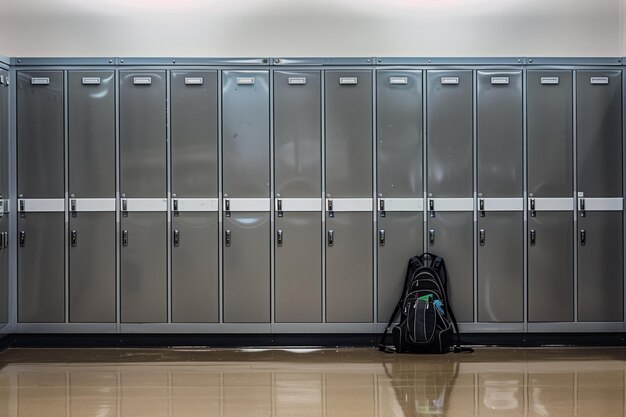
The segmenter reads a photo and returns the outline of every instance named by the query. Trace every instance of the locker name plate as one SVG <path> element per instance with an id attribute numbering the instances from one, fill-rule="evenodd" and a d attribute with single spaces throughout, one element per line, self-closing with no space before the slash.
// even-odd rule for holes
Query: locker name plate
<path id="1" fill-rule="evenodd" d="M 34 77 L 32 78 L 31 79 L 31 85 L 49 85 L 50 83 L 50 78 L 48 77 Z"/>
<path id="2" fill-rule="evenodd" d="M 541 84 L 544 85 L 558 85 L 559 83 L 559 77 L 541 77 Z"/>
<path id="3" fill-rule="evenodd" d="M 508 85 L 509 83 L 509 77 L 503 76 L 501 77 L 491 77 L 491 84 L 494 85 Z"/>
<path id="4" fill-rule="evenodd" d="M 358 84 L 358 78 L 356 77 L 340 77 L 339 81 L 340 85 L 354 85 Z"/>
<path id="5" fill-rule="evenodd" d="M 291 85 L 305 85 L 307 81 L 306 77 L 289 77 L 288 80 L 288 84 Z"/>
<path id="6" fill-rule="evenodd" d="M 185 80 L 185 85 L 203 85 L 204 82 L 203 77 L 186 77 Z"/>
<path id="7" fill-rule="evenodd" d="M 100 85 L 101 83 L 101 78 L 99 77 L 83 77 L 82 80 L 82 84 L 85 85 Z"/>
<path id="8" fill-rule="evenodd" d="M 152 83 L 152 78 L 150 77 L 134 77 L 133 82 L 136 85 L 151 85 Z"/>
<path id="9" fill-rule="evenodd" d="M 458 85 L 459 83 L 459 77 L 442 77 L 441 80 L 441 84 L 444 85 Z"/>
<path id="10" fill-rule="evenodd" d="M 390 77 L 390 84 L 393 85 L 407 85 L 408 83 L 408 77 Z"/>
<path id="11" fill-rule="evenodd" d="M 609 78 L 607 77 L 591 77 L 590 79 L 590 83 L 593 85 L 605 85 L 609 84 Z"/>
<path id="12" fill-rule="evenodd" d="M 255 78 L 253 77 L 237 77 L 237 84 L 240 85 L 254 85 L 255 83 Z"/>

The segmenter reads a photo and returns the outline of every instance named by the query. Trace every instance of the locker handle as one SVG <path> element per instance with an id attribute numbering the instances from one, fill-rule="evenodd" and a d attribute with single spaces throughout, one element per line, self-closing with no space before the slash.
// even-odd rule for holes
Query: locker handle
<path id="1" fill-rule="evenodd" d="M 435 217 L 435 204 L 434 199 L 429 199 L 429 207 L 430 217 Z"/>
<path id="2" fill-rule="evenodd" d="M 328 233 L 328 246 L 331 247 L 334 245 L 334 230 L 329 230 Z"/>
<path id="3" fill-rule="evenodd" d="M 4 248 L 7 248 L 9 243 L 8 240 L 8 232 L 3 232 L 3 235 L 2 244 Z"/>
<path id="4" fill-rule="evenodd" d="M 70 211 L 75 214 L 77 205 L 76 199 L 71 199 L 70 202 Z"/>
<path id="5" fill-rule="evenodd" d="M 379 230 L 379 244 L 380 246 L 384 246 L 385 244 L 385 230 Z"/>
<path id="6" fill-rule="evenodd" d="M 76 247 L 77 245 L 77 232 L 76 230 L 72 230 L 71 233 L 71 245 L 72 247 Z"/>
<path id="7" fill-rule="evenodd" d="M 283 199 L 278 199 L 276 202 L 277 207 L 276 208 L 277 212 L 277 216 L 279 217 L 283 217 L 282 200 Z"/>
<path id="8" fill-rule="evenodd" d="M 19 239 L 20 247 L 24 247 L 25 245 L 26 235 L 25 231 L 21 231 L 20 234 Z"/>
<path id="9" fill-rule="evenodd" d="M 281 230 L 277 230 L 277 234 L 276 238 L 277 240 L 277 244 L 278 246 L 282 246 L 283 244 L 283 231 Z"/>
<path id="10" fill-rule="evenodd" d="M 585 246 L 586 242 L 586 231 L 583 229 L 581 229 L 580 234 L 580 242 L 581 246 Z"/>
<path id="11" fill-rule="evenodd" d="M 123 216 L 127 216 L 128 214 L 128 204 L 127 199 L 122 199 L 122 214 Z"/>
<path id="12" fill-rule="evenodd" d="M 379 202 L 379 210 L 381 211 L 385 211 L 385 203 L 384 199 L 381 199 Z"/>
<path id="13" fill-rule="evenodd" d="M 536 231 L 534 230 L 530 230 L 530 242 L 531 246 L 534 246 L 536 242 Z"/>
<path id="14" fill-rule="evenodd" d="M 585 207 L 585 199 L 583 198 L 582 197 L 579 201 L 579 210 L 581 218 L 586 216 Z"/>
<path id="15" fill-rule="evenodd" d="M 332 199 L 328 199 L 327 202 L 327 210 L 331 212 L 333 211 L 333 201 Z"/>
<path id="16" fill-rule="evenodd" d="M 24 199 L 20 199 L 19 202 L 19 210 L 20 212 L 24 212 L 25 210 L 25 201 Z"/>
<path id="17" fill-rule="evenodd" d="M 479 205 L 480 217 L 485 217 L 485 207 L 484 209 L 485 203 L 484 199 L 480 198 L 482 199 L 479 199 Z"/>
<path id="18" fill-rule="evenodd" d="M 174 230 L 173 233 L 173 242 L 174 246 L 178 247 L 180 243 L 180 231 L 178 230 Z"/>
<path id="19" fill-rule="evenodd" d="M 127 230 L 123 230 L 122 233 L 122 245 L 124 246 L 128 246 L 128 232 Z"/>
<path id="20" fill-rule="evenodd" d="M 176 198 L 174 198 L 172 203 L 173 207 L 172 208 L 174 213 L 173 213 L 176 217 L 178 214 L 179 207 L 178 203 L 178 199 Z"/>
<path id="21" fill-rule="evenodd" d="M 530 201 L 530 213 L 531 217 L 536 217 L 535 203 L 535 199 L 533 198 L 531 198 Z"/>
<path id="22" fill-rule="evenodd" d="M 232 236 L 231 230 L 225 230 L 225 244 L 226 246 L 230 246 L 231 244 L 231 234 Z"/>
<path id="23" fill-rule="evenodd" d="M 480 245 L 483 246 L 485 245 L 485 234 L 486 234 L 484 229 L 481 229 L 479 235 L 480 235 L 479 240 L 480 238 Z"/>
<path id="24" fill-rule="evenodd" d="M 430 246 L 434 246 L 435 242 L 435 231 L 433 230 L 429 230 L 429 244 Z"/>
<path id="25" fill-rule="evenodd" d="M 225 215 L 226 217 L 230 217 L 230 199 L 225 199 L 224 202 L 224 207 Z"/>

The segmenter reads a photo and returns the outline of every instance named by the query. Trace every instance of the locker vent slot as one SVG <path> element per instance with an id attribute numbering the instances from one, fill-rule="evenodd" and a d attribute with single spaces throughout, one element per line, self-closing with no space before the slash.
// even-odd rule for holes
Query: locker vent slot
<path id="1" fill-rule="evenodd" d="M 133 81 L 135 85 L 151 85 L 152 83 L 152 78 L 150 77 L 134 77 L 134 79 Z"/>
<path id="2" fill-rule="evenodd" d="M 340 77 L 339 81 L 340 85 L 356 85 L 358 82 L 358 78 L 356 77 Z"/>
<path id="3" fill-rule="evenodd" d="M 541 77 L 541 84 L 546 85 L 558 85 L 559 83 L 559 77 Z"/>
<path id="4" fill-rule="evenodd" d="M 46 77 L 34 77 L 32 78 L 31 79 L 31 85 L 49 85 L 50 83 L 50 78 Z"/>
<path id="5" fill-rule="evenodd" d="M 406 77 L 390 77 L 390 84 L 395 85 L 404 85 L 408 84 L 408 78 Z"/>
<path id="6" fill-rule="evenodd" d="M 494 85 L 508 85 L 509 83 L 509 77 L 491 77 L 491 84 Z"/>
<path id="7" fill-rule="evenodd" d="M 442 77 L 441 80 L 441 84 L 446 85 L 458 85 L 459 83 L 459 78 L 457 77 Z"/>
<path id="8" fill-rule="evenodd" d="M 253 77 L 237 77 L 237 84 L 240 85 L 254 85 L 255 83 L 255 78 Z"/>
<path id="9" fill-rule="evenodd" d="M 101 78 L 99 77 L 83 77 L 82 80 L 82 84 L 85 85 L 100 85 L 101 83 Z"/>
<path id="10" fill-rule="evenodd" d="M 203 78 L 201 77 L 186 77 L 185 80 L 185 84 L 188 85 L 203 85 Z"/>
<path id="11" fill-rule="evenodd" d="M 306 77 L 289 77 L 288 80 L 288 84 L 291 85 L 305 85 L 307 80 Z"/>
<path id="12" fill-rule="evenodd" d="M 590 83 L 593 85 L 605 85 L 609 84 L 609 78 L 607 77 L 591 77 L 590 79 Z"/>

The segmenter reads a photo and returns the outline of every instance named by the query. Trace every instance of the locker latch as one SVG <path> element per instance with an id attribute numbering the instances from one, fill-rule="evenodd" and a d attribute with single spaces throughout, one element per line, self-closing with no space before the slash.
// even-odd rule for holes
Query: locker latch
<path id="1" fill-rule="evenodd" d="M 123 217 L 127 217 L 128 215 L 128 202 L 126 198 L 122 199 L 122 215 Z"/>
<path id="2" fill-rule="evenodd" d="M 2 246 L 3 248 L 7 248 L 9 243 L 8 242 L 8 232 L 3 232 L 2 235 Z"/>
<path id="3" fill-rule="evenodd" d="M 536 242 L 536 231 L 534 230 L 530 230 L 530 242 L 531 246 L 534 246 Z"/>
<path id="4" fill-rule="evenodd" d="M 276 237 L 277 246 L 282 246 L 283 244 L 283 231 L 281 230 L 277 230 Z"/>
<path id="5" fill-rule="evenodd" d="M 582 198 L 580 199 L 579 200 L 579 209 L 580 217 L 584 217 L 586 216 L 585 207 L 585 200 L 586 199 Z"/>
<path id="6" fill-rule="evenodd" d="M 429 199 L 429 209 L 430 217 L 435 217 L 435 204 L 434 199 Z"/>
<path id="7" fill-rule="evenodd" d="M 483 229 L 481 229 L 479 233 L 479 237 L 480 245 L 483 246 L 485 245 L 485 230 Z"/>
<path id="8" fill-rule="evenodd" d="M 173 243 L 175 247 L 178 247 L 180 243 L 180 231 L 178 230 L 174 230 L 173 233 Z"/>
<path id="9" fill-rule="evenodd" d="M 123 230 L 122 233 L 122 245 L 124 246 L 128 246 L 128 232 L 127 230 Z"/>
<path id="10" fill-rule="evenodd" d="M 380 246 L 384 246 L 385 244 L 385 230 L 379 230 L 379 244 Z"/>
<path id="11" fill-rule="evenodd" d="M 530 201 L 530 216 L 532 217 L 536 217 L 535 203 L 535 199 L 533 198 L 531 198 Z"/>
<path id="12" fill-rule="evenodd" d="M 334 230 L 329 230 L 328 233 L 328 246 L 331 247 L 334 245 Z"/>
<path id="13" fill-rule="evenodd" d="M 231 246 L 231 230 L 225 230 L 225 246 Z"/>
<path id="14" fill-rule="evenodd" d="M 386 217 L 385 207 L 385 203 L 384 199 L 380 199 L 379 201 L 379 205 L 380 217 Z"/>
<path id="15" fill-rule="evenodd" d="M 333 200 L 331 199 L 327 199 L 327 207 L 328 213 L 330 218 L 334 217 L 333 202 Z M 330 246 L 332 246 L 331 244 Z"/>
<path id="16" fill-rule="evenodd" d="M 230 199 L 224 199 L 224 213 L 226 217 L 230 217 Z"/>
<path id="17" fill-rule="evenodd" d="M 434 246 L 435 242 L 435 231 L 431 229 L 430 231 L 429 229 L 429 244 L 430 246 Z"/>
<path id="18" fill-rule="evenodd" d="M 279 217 L 283 217 L 282 203 L 282 199 L 278 199 L 276 200 L 276 204 L 277 216 Z"/>
<path id="19" fill-rule="evenodd" d="M 71 199 L 70 202 L 70 209 L 71 215 L 72 217 L 76 217 L 77 213 L 76 212 L 76 203 L 77 205 L 76 199 Z"/>
<path id="20" fill-rule="evenodd" d="M 26 234 L 25 231 L 21 231 L 19 237 L 19 241 L 20 247 L 24 247 L 25 245 Z"/>
<path id="21" fill-rule="evenodd" d="M 483 198 L 479 199 L 479 207 L 480 217 L 485 217 L 485 202 Z"/>
<path id="22" fill-rule="evenodd" d="M 76 247 L 77 245 L 77 231 L 72 229 L 70 237 L 71 241 L 71 245 L 72 247 Z"/>
<path id="23" fill-rule="evenodd" d="M 20 199 L 19 202 L 19 210 L 20 212 L 24 212 L 25 210 L 25 201 L 24 199 Z"/>
<path id="24" fill-rule="evenodd" d="M 585 246 L 586 242 L 586 231 L 583 229 L 581 229 L 580 234 L 580 242 L 581 246 Z"/>
<path id="25" fill-rule="evenodd" d="M 178 199 L 173 197 L 172 204 L 173 215 L 177 217 L 178 215 L 179 217 L 179 210 Z"/>

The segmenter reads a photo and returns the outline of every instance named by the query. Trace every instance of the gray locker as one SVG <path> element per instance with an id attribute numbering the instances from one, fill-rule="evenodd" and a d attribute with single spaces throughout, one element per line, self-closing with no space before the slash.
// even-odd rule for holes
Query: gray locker
<path id="1" fill-rule="evenodd" d="M 120 77 L 120 192 L 129 198 L 157 198 L 166 196 L 166 71 L 153 71 L 139 72 L 121 71 Z"/>
<path id="2" fill-rule="evenodd" d="M 378 216 L 378 281 L 377 285 L 378 303 L 378 309 L 377 318 L 378 322 L 387 322 L 398 300 L 402 293 L 408 261 L 411 257 L 423 253 L 423 212 L 386 212 L 385 217 Z"/>
<path id="3" fill-rule="evenodd" d="M 528 70 L 527 75 L 527 139 L 528 193 L 535 197 L 573 197 L 573 112 L 572 71 L 562 71 Z"/>
<path id="4" fill-rule="evenodd" d="M 218 149 L 217 145 L 218 127 L 218 111 L 217 106 L 218 94 L 217 71 L 172 71 L 171 76 L 171 169 L 172 193 L 179 197 L 193 198 L 210 197 L 216 197 L 218 185 Z"/>
<path id="5" fill-rule="evenodd" d="M 320 71 L 303 72 L 275 71 L 274 76 L 274 157 L 275 191 L 276 195 L 285 198 L 319 198 L 321 194 L 321 92 Z"/>
<path id="6" fill-rule="evenodd" d="M 18 219 L 18 321 L 24 323 L 32 322 L 39 323 L 48 323 L 63 322 L 65 318 L 64 238 L 65 238 L 64 213 L 27 213 Z"/>
<path id="7" fill-rule="evenodd" d="M 121 321 L 125 323 L 147 323 L 154 322 L 158 323 L 167 321 L 167 275 L 166 214 L 162 212 L 129 212 L 128 216 L 122 217 L 121 226 L 121 239 L 122 243 L 121 252 Z"/>
<path id="8" fill-rule="evenodd" d="M 621 80 L 622 74 L 620 70 L 610 71 L 577 71 L 577 154 L 578 192 L 584 192 L 584 197 L 613 197 L 622 196 L 622 85 Z"/>
<path id="9" fill-rule="evenodd" d="M 528 217 L 528 321 L 533 322 L 572 322 L 574 315 L 573 309 L 574 291 L 574 263 L 572 247 L 574 243 L 573 212 L 537 212 L 535 217 Z"/>
<path id="10" fill-rule="evenodd" d="M 473 249 L 474 245 L 473 230 L 473 212 L 437 212 L 436 217 L 428 217 L 428 251 L 444 257 L 449 277 L 448 288 L 450 299 L 458 322 L 472 322 L 474 308 L 473 299 Z"/>
<path id="11" fill-rule="evenodd" d="M 8 241 L 9 219 L 5 214 L 0 220 L 0 323 L 4 324 L 8 323 L 9 311 L 9 301 L 10 297 L 9 290 L 9 254 Z"/>
<path id="12" fill-rule="evenodd" d="M 269 213 L 261 212 L 232 212 L 230 216 L 224 218 L 223 256 L 224 290 L 223 304 L 224 316 L 224 322 L 237 323 L 265 323 L 270 322 L 270 224 Z"/>
<path id="13" fill-rule="evenodd" d="M 598 322 L 623 321 L 623 263 L 622 212 L 588 212 L 585 217 L 578 217 L 578 224 L 578 320 L 586 322 Z"/>
<path id="14" fill-rule="evenodd" d="M 372 212 L 335 212 L 333 217 L 328 216 L 326 220 L 326 306 L 327 322 L 339 322 L 352 323 L 373 321 L 373 263 Z"/>
<path id="15" fill-rule="evenodd" d="M 282 217 L 276 217 L 275 222 L 275 318 L 276 322 L 321 322 L 322 316 L 322 261 L 321 257 L 322 245 L 322 240 L 321 212 L 284 212 Z"/>
<path id="16" fill-rule="evenodd" d="M 477 290 L 478 308 L 478 322 L 520 322 L 524 321 L 523 294 L 523 283 L 524 279 L 523 262 L 524 229 L 523 218 L 523 212 L 487 212 L 485 217 L 479 217 L 478 226 L 478 286 Z"/>
<path id="17" fill-rule="evenodd" d="M 115 197 L 115 137 L 116 133 L 115 118 L 115 77 L 113 71 L 69 71 L 68 76 L 68 102 L 69 170 L 69 192 L 79 198 L 83 197 L 100 198 Z"/>
<path id="18" fill-rule="evenodd" d="M 22 194 L 25 198 L 64 198 L 64 128 L 63 71 L 18 71 L 17 76 L 17 159 L 18 195 Z"/>
<path id="19" fill-rule="evenodd" d="M 172 322 L 217 322 L 219 318 L 219 290 L 218 286 L 219 268 L 219 245 L 218 212 L 181 212 L 172 219 Z"/>
<path id="20" fill-rule="evenodd" d="M 9 195 L 9 114 L 9 90 L 7 82 L 9 75 L 8 71 L 0 71 L 3 75 L 5 79 L 5 83 L 0 86 L 0 106 L 2 109 L 0 112 L 0 190 L 0 195 L 7 199 Z"/>
<path id="21" fill-rule="evenodd" d="M 105 323 L 116 322 L 116 251 L 115 212 L 80 212 L 70 217 L 69 232 L 69 310 L 70 322 L 98 322 Z"/>
<path id="22" fill-rule="evenodd" d="M 523 146 L 523 126 L 522 71 L 477 71 L 477 157 L 477 166 L 478 192 L 480 196 L 493 198 L 502 197 L 521 197 L 523 190 L 522 150 Z"/>
<path id="23" fill-rule="evenodd" d="M 222 75 L 223 79 L 223 100 L 222 113 L 223 130 L 222 134 L 223 170 L 223 193 L 230 198 L 269 198 L 270 161 L 269 114 L 269 76 L 268 71 L 224 71 Z"/>
<path id="24" fill-rule="evenodd" d="M 434 70 L 427 73 L 427 123 L 428 193 L 433 197 L 439 198 L 456 197 L 473 197 L 473 130 L 472 71 L 468 70 L 458 71 Z"/>
<path id="25" fill-rule="evenodd" d="M 328 195 L 337 198 L 366 198 L 372 196 L 372 115 L 373 111 L 372 102 L 372 71 L 325 71 L 325 93 L 326 191 Z"/>

